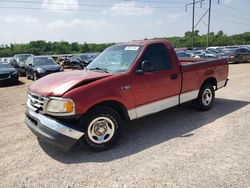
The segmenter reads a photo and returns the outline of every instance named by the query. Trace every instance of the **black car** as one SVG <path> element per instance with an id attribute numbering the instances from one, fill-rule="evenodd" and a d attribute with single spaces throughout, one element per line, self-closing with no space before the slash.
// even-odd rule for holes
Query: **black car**
<path id="1" fill-rule="evenodd" d="M 59 72 L 64 71 L 63 67 L 59 66 L 61 65 L 56 64 L 53 58 L 46 56 L 30 56 L 27 60 L 25 66 L 26 72 L 26 76 L 28 79 L 32 78 L 33 80 L 37 80 L 37 79 L 49 74 Z"/>
<path id="2" fill-rule="evenodd" d="M 70 59 L 71 68 L 84 69 L 84 67 L 85 67 L 95 59 L 99 54 L 100 53 L 84 53 L 80 54 L 74 54 Z"/>
<path id="3" fill-rule="evenodd" d="M 14 60 L 16 61 L 18 73 L 19 73 L 19 76 L 25 76 L 25 63 L 28 57 L 32 56 L 32 54 L 18 54 L 14 55 Z"/>
<path id="4" fill-rule="evenodd" d="M 13 67 L 9 64 L 4 62 L 0 62 L 0 83 L 3 84 L 13 84 L 18 83 L 18 79 L 19 79 L 18 73 L 14 67 Z"/>

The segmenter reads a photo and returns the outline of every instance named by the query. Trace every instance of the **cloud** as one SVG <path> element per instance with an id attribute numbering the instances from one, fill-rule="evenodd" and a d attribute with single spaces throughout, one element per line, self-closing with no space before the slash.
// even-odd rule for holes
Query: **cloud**
<path id="1" fill-rule="evenodd" d="M 74 19 L 72 20 L 67 21 L 63 20 L 58 20 L 54 22 L 52 22 L 48 24 L 48 28 L 53 28 L 51 29 L 60 28 L 73 28 L 90 29 L 97 29 L 110 26 L 111 24 L 109 23 L 105 20 L 86 20 Z"/>
<path id="2" fill-rule="evenodd" d="M 146 27 L 151 27 L 158 26 L 163 24 L 163 21 L 162 20 L 158 20 L 156 21 L 148 22 L 146 23 Z"/>
<path id="3" fill-rule="evenodd" d="M 20 16 L 14 15 L 9 15 L 5 17 L 4 20 L 5 22 L 10 23 L 21 23 L 32 24 L 39 23 L 38 19 L 30 16 L 24 16 L 18 15 Z"/>
<path id="4" fill-rule="evenodd" d="M 78 0 L 44 0 L 42 6 L 42 8 L 49 9 L 47 10 L 63 11 L 68 11 L 77 10 L 79 8 L 78 4 Z"/>
<path id="5" fill-rule="evenodd" d="M 232 0 L 224 0 L 223 4 L 228 4 L 232 2 Z"/>
<path id="6" fill-rule="evenodd" d="M 173 13 L 174 14 L 169 14 L 165 16 L 164 20 L 165 21 L 161 20 L 150 21 L 146 23 L 146 27 L 155 27 L 165 24 L 169 24 L 174 22 L 178 20 L 182 15 L 183 14 L 179 14 Z"/>
<path id="7" fill-rule="evenodd" d="M 110 6 L 109 11 L 113 13 L 113 14 L 122 15 L 143 15 L 152 13 L 155 10 L 147 6 L 136 6 L 136 3 L 134 2 L 128 2 L 126 3 L 120 3 L 114 4 L 111 8 Z"/>
<path id="8" fill-rule="evenodd" d="M 170 14 L 166 15 L 166 23 L 172 23 L 179 19 L 182 15 L 183 14 L 172 13 L 174 14 Z"/>

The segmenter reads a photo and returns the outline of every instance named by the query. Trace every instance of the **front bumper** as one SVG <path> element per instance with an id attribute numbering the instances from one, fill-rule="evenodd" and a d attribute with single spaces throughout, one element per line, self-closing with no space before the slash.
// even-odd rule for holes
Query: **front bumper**
<path id="1" fill-rule="evenodd" d="M 12 84 L 17 83 L 19 78 L 18 74 L 16 75 L 10 75 L 10 76 L 6 78 L 0 79 L 0 83 L 1 85 L 4 84 Z"/>
<path id="2" fill-rule="evenodd" d="M 25 122 L 26 124 L 35 135 L 40 138 L 51 144 L 52 144 L 60 148 L 65 151 L 68 151 L 77 141 L 79 139 L 84 135 L 84 133 L 78 130 L 71 128 L 71 126 L 65 124 L 45 115 L 38 113 L 35 112 L 29 109 L 26 111 L 26 115 Z"/>

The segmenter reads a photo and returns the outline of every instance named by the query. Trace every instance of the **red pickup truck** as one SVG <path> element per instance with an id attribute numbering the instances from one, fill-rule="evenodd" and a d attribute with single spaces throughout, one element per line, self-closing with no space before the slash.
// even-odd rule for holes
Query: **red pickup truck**
<path id="1" fill-rule="evenodd" d="M 228 64 L 226 59 L 200 59 L 179 61 L 173 48 L 166 40 L 145 40 L 118 44 L 108 48 L 83 70 L 52 74 L 38 80 L 31 85 L 28 91 L 27 108 L 25 121 L 27 125 L 35 135 L 65 150 L 69 150 L 77 141 L 95 151 L 101 151 L 112 147 L 117 141 L 125 121 L 133 120 L 192 100 L 197 108 L 204 111 L 210 109 L 213 104 L 215 96 L 215 91 L 227 85 L 228 78 Z"/>

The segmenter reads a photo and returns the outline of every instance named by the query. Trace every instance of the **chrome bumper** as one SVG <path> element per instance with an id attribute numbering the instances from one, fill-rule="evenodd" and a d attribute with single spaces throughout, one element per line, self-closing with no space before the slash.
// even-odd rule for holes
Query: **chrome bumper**
<path id="1" fill-rule="evenodd" d="M 39 113 L 37 113 L 29 109 L 26 111 L 26 115 L 25 122 L 26 124 L 35 135 L 39 138 L 48 142 L 49 143 L 54 145 L 60 148 L 65 151 L 68 151 L 77 141 L 79 139 L 84 135 L 84 133 L 75 129 L 71 128 L 72 126 L 67 125 L 49 117 Z"/>
<path id="2" fill-rule="evenodd" d="M 75 129 L 70 128 L 70 126 L 68 126 L 59 122 L 58 121 L 51 118 L 42 114 L 34 112 L 34 111 L 28 109 L 27 112 L 27 114 L 37 120 L 38 120 L 39 123 L 48 128 L 63 135 L 67 136 L 74 139 L 78 139 L 84 135 L 84 133 Z"/>

